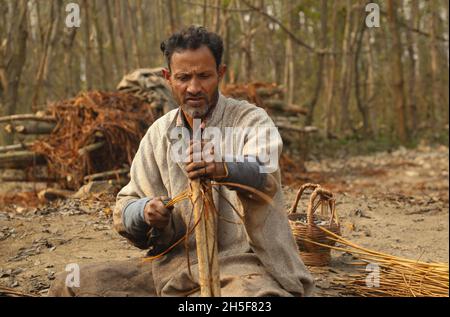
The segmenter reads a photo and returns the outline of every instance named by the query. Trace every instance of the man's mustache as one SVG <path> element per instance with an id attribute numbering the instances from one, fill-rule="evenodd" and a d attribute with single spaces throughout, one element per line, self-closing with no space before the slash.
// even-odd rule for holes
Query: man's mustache
<path id="1" fill-rule="evenodd" d="M 189 100 L 190 99 L 203 99 L 207 101 L 208 101 L 208 98 L 206 94 L 200 93 L 195 95 L 191 94 L 187 94 L 184 99 L 185 102 Z"/>

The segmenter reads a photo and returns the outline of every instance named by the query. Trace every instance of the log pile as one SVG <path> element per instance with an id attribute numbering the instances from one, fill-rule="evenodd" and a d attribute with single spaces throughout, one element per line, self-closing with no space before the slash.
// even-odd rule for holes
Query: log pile
<path id="1" fill-rule="evenodd" d="M 75 189 L 82 184 L 86 175 L 96 174 L 129 166 L 143 136 L 148 128 L 155 120 L 155 116 L 152 110 L 145 101 L 130 94 L 117 92 L 93 92 L 83 93 L 72 99 L 60 101 L 49 105 L 46 116 L 48 123 L 55 125 L 50 133 L 43 137 L 38 138 L 34 142 L 0 148 L 0 167 L 19 168 L 29 165 L 47 164 L 49 176 L 62 180 L 62 188 Z M 29 127 L 39 121 L 29 115 L 26 122 Z M 9 121 L 16 122 L 24 118 L 13 118 Z"/>
<path id="2" fill-rule="evenodd" d="M 253 82 L 255 83 L 243 84 L 227 84 L 222 87 L 222 93 L 227 96 L 237 99 L 246 100 L 256 105 L 265 109 L 271 116 L 275 116 L 288 113 L 291 115 L 307 115 L 307 109 L 297 105 L 291 104 L 287 104 L 283 101 L 284 97 L 284 91 L 282 87 L 275 84 L 276 83 L 271 83 Z"/>
<path id="3" fill-rule="evenodd" d="M 230 84 L 222 86 L 222 93 L 227 96 L 241 100 L 247 100 L 266 110 L 273 120 L 275 124 L 279 129 L 284 143 L 290 151 L 292 155 L 296 157 L 296 162 L 299 171 L 305 171 L 304 163 L 308 156 L 309 142 L 309 135 L 318 131 L 317 127 L 311 126 L 304 126 L 302 118 L 308 113 L 308 110 L 301 106 L 293 104 L 287 104 L 284 100 L 284 90 L 281 86 L 271 83 L 254 82 L 247 84 Z"/>
<path id="4" fill-rule="evenodd" d="M 304 127 L 301 121 L 301 117 L 307 114 L 308 110 L 301 106 L 293 104 L 288 104 L 284 102 L 284 91 L 282 87 L 277 85 L 274 83 L 269 83 L 253 82 L 255 83 L 243 84 L 230 84 L 222 86 L 222 93 L 226 96 L 241 100 L 246 100 L 260 107 L 264 108 L 273 119 L 279 129 L 302 133 L 310 133 L 318 131 L 316 127 Z"/>

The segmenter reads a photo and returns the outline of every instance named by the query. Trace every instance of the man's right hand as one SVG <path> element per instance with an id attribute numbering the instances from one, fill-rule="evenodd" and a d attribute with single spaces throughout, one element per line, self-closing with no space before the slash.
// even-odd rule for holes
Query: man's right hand
<path id="1" fill-rule="evenodd" d="M 173 210 L 173 206 L 168 208 L 164 207 L 163 200 L 169 197 L 156 197 L 147 202 L 144 208 L 144 218 L 146 223 L 152 227 L 156 228 L 161 229 L 165 228 L 169 223 L 171 215 L 171 211 Z"/>

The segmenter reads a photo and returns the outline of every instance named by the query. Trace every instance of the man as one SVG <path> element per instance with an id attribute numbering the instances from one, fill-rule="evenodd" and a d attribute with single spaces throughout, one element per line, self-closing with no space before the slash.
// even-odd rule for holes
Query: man
<path id="1" fill-rule="evenodd" d="M 118 193 L 113 222 L 117 231 L 137 247 L 149 250 L 148 254 L 155 257 L 149 263 L 138 259 L 117 263 L 90 265 L 80 268 L 80 288 L 63 286 L 64 276 L 60 276 L 50 291 L 50 295 L 182 296 L 199 294 L 198 272 L 195 235 L 191 234 L 186 241 L 173 247 L 193 226 L 192 203 L 186 199 L 169 208 L 165 207 L 168 197 L 173 197 L 187 189 L 191 179 L 205 178 L 215 182 L 233 183 L 251 187 L 273 199 L 272 204 L 253 191 L 241 187 L 220 185 L 213 193 L 213 199 L 219 215 L 217 235 L 222 296 L 306 296 L 312 294 L 313 280 L 300 258 L 283 206 L 279 166 L 271 161 L 260 159 L 261 153 L 275 151 L 277 160 L 283 144 L 277 131 L 269 137 L 269 142 L 255 142 L 256 134 L 247 133 L 259 127 L 275 129 L 272 121 L 264 110 L 246 102 L 226 98 L 219 93 L 219 84 L 227 68 L 221 62 L 223 47 L 221 38 L 202 27 L 192 26 L 172 36 L 160 45 L 169 67 L 163 72 L 179 108 L 168 113 L 156 121 L 148 130 L 141 142 L 130 170 L 131 181 Z M 208 142 L 204 139 L 194 139 L 198 132 L 206 134 L 210 127 L 223 134 L 231 128 L 246 134 L 224 152 L 224 137 L 205 152 Z M 177 159 L 176 153 L 184 153 L 183 160 Z M 214 159 L 208 159 L 204 153 L 213 155 Z M 170 248 L 163 256 L 155 256 Z"/>

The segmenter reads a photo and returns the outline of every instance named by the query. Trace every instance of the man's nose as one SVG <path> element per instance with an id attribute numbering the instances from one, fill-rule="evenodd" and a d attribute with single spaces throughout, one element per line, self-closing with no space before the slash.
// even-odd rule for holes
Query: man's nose
<path id="1" fill-rule="evenodd" d="M 196 95 L 201 92 L 201 86 L 199 81 L 197 78 L 193 77 L 191 81 L 190 81 L 188 86 L 187 91 L 189 94 Z"/>

